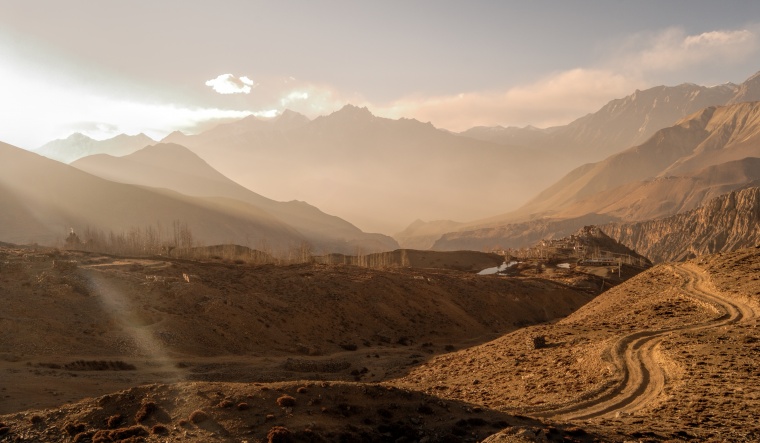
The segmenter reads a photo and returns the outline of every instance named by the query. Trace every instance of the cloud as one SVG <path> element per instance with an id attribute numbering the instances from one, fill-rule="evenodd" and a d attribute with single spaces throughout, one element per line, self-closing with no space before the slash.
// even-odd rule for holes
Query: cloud
<path id="1" fill-rule="evenodd" d="M 628 70 L 644 73 L 676 71 L 692 68 L 701 64 L 732 63 L 743 62 L 760 48 L 757 32 L 749 29 L 731 30 L 716 30 L 688 36 L 681 28 L 670 28 L 659 33 L 652 35 L 638 35 L 631 37 L 624 45 L 624 55 L 620 57 L 613 57 L 610 64 L 621 66 Z"/>
<path id="2" fill-rule="evenodd" d="M 759 32 L 754 28 L 735 30 L 718 30 L 689 35 L 679 28 L 670 28 L 659 33 L 633 36 L 615 46 L 614 55 L 601 59 L 592 66 L 556 72 L 534 82 L 494 91 L 470 91 L 453 95 L 434 97 L 407 97 L 380 107 L 368 106 L 377 114 L 393 118 L 410 117 L 432 122 L 435 126 L 457 131 L 464 130 L 474 126 L 520 126 L 531 125 L 543 127 L 565 124 L 586 114 L 597 110 L 612 99 L 627 96 L 637 89 L 644 89 L 661 84 L 668 75 L 681 80 L 691 78 L 694 71 L 722 65 L 738 65 L 754 59 L 760 51 Z M 726 81 L 742 79 L 722 79 Z"/>
<path id="3" fill-rule="evenodd" d="M 232 74 L 222 74 L 215 78 L 205 82 L 206 85 L 212 87 L 218 94 L 239 94 L 237 93 L 249 94 L 254 87 L 258 86 L 251 79 L 246 76 L 236 77 Z"/>
<path id="4" fill-rule="evenodd" d="M 532 125 L 542 127 L 564 124 L 602 106 L 612 98 L 627 95 L 641 85 L 640 81 L 612 71 L 600 69 L 584 69 L 578 68 L 549 75 L 533 83 L 514 87 L 503 91 L 476 91 L 433 98 L 409 98 L 393 102 L 388 106 L 376 108 L 374 112 L 391 118 L 412 117 L 422 121 L 431 121 L 435 126 L 457 131 L 464 130 L 474 126 L 491 126 L 495 125 L 514 126 Z"/>
<path id="5" fill-rule="evenodd" d="M 281 106 L 285 107 L 294 102 L 299 101 L 307 100 L 309 97 L 309 93 L 301 91 L 292 91 L 282 98 L 281 97 L 280 102 Z"/>

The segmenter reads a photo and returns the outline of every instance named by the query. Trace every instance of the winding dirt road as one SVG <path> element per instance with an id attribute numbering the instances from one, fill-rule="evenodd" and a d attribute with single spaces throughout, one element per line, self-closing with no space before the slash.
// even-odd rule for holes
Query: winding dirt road
<path id="1" fill-rule="evenodd" d="M 714 288 L 705 272 L 694 264 L 675 264 L 674 271 L 684 279 L 683 291 L 697 303 L 715 310 L 717 316 L 709 321 L 673 328 L 639 331 L 621 337 L 614 345 L 611 351 L 615 364 L 623 374 L 621 382 L 591 398 L 549 410 L 537 411 L 530 415 L 566 420 L 582 420 L 619 414 L 630 413 L 653 401 L 662 394 L 666 381 L 665 371 L 659 362 L 657 347 L 668 334 L 690 332 L 713 328 L 718 328 L 752 318 L 757 315 L 751 307 L 738 300 L 728 299 Z"/>

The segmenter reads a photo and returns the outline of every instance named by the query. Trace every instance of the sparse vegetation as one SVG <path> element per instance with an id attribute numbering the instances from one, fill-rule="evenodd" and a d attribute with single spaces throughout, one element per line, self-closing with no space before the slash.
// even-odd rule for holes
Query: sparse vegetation
<path id="1" fill-rule="evenodd" d="M 121 424 L 123 420 L 123 416 L 120 414 L 116 414 L 111 416 L 106 419 L 106 424 L 107 428 L 111 429 L 115 429 L 116 428 Z"/>
<path id="2" fill-rule="evenodd" d="M 235 403 L 231 400 L 227 399 L 223 399 L 218 405 L 218 407 L 223 408 L 231 408 Z"/>
<path id="3" fill-rule="evenodd" d="M 69 422 L 65 423 L 63 429 L 65 433 L 72 437 L 79 433 L 84 432 L 87 426 L 85 423 L 73 423 Z"/>
<path id="4" fill-rule="evenodd" d="M 191 413 L 189 417 L 189 421 L 195 424 L 198 424 L 205 421 L 209 419 L 209 417 L 207 413 L 201 410 L 196 410 Z"/>
<path id="5" fill-rule="evenodd" d="M 294 441 L 292 433 L 286 428 L 281 426 L 276 426 L 271 428 L 267 434 L 267 438 L 269 443 L 290 443 Z"/>
<path id="6" fill-rule="evenodd" d="M 155 424 L 151 429 L 151 433 L 157 435 L 162 435 L 167 434 L 169 433 L 169 429 L 165 426 L 161 424 Z"/>
<path id="7" fill-rule="evenodd" d="M 136 425 L 130 427 L 111 430 L 98 430 L 92 437 L 92 443 L 103 443 L 120 442 L 131 438 L 133 442 L 138 441 L 136 437 L 143 437 L 149 434 L 146 428 L 142 426 Z"/>
<path id="8" fill-rule="evenodd" d="M 284 395 L 277 398 L 276 402 L 278 406 L 285 407 L 291 407 L 295 406 L 297 400 L 293 397 L 288 395 Z"/>
<path id="9" fill-rule="evenodd" d="M 64 365 L 63 369 L 74 371 L 105 371 L 107 370 L 118 371 L 137 370 L 134 365 L 121 361 L 106 361 L 102 360 L 98 361 L 94 360 L 90 361 L 78 360 Z"/>
<path id="10" fill-rule="evenodd" d="M 157 404 L 151 401 L 141 403 L 140 409 L 136 412 L 135 419 L 136 423 L 140 423 L 145 420 L 157 410 Z"/>

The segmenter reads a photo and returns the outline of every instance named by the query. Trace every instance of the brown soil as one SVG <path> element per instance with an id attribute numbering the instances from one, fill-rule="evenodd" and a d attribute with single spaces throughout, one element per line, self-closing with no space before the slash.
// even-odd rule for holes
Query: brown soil
<path id="1" fill-rule="evenodd" d="M 562 321 L 520 327 L 573 310 L 598 291 L 598 276 L 550 268 L 539 277 L 532 268 L 519 265 L 512 276 L 476 276 L 459 272 L 411 269 L 378 271 L 348 266 L 304 265 L 288 267 L 211 264 L 162 259 L 127 259 L 83 254 L 66 256 L 3 248 L 0 252 L 0 287 L 7 307 L 0 314 L 0 368 L 2 372 L 0 441 L 110 441 L 131 435 L 134 441 L 268 441 L 334 441 L 477 441 L 500 442 L 555 441 L 755 441 L 759 439 L 760 389 L 755 382 L 760 304 L 760 248 L 708 256 L 682 264 L 659 265 L 600 295 Z"/>
<path id="2" fill-rule="evenodd" d="M 760 437 L 756 411 L 760 410 L 760 391 L 753 378 L 757 373 L 755 361 L 758 349 L 757 314 L 760 310 L 760 248 L 707 257 L 683 264 L 661 265 L 607 292 L 557 324 L 527 327 L 486 344 L 439 357 L 422 365 L 392 384 L 420 389 L 448 398 L 480 404 L 499 410 L 574 422 L 609 435 L 618 432 L 631 438 L 755 441 Z M 534 349 L 527 345 L 533 336 L 545 336 L 546 348 Z"/>
<path id="3" fill-rule="evenodd" d="M 4 305 L 0 318 L 0 372 L 4 381 L 0 389 L 0 414 L 35 408 L 51 407 L 144 384 L 186 381 L 265 382 L 308 379 L 374 382 L 405 375 L 411 367 L 439 354 L 481 343 L 525 325 L 566 316 L 591 299 L 596 292 L 594 279 L 581 274 L 573 279 L 536 279 L 534 274 L 524 277 L 479 276 L 457 271 L 406 268 L 378 270 L 338 265 L 253 266 L 242 263 L 199 262 L 161 258 L 122 258 L 89 253 L 7 248 L 0 250 L 0 284 Z"/>

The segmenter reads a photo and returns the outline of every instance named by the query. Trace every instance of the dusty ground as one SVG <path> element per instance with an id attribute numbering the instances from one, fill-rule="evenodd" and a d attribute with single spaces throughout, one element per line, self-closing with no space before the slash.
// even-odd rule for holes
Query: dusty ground
<path id="1" fill-rule="evenodd" d="M 528 266 L 516 268 L 514 276 L 479 276 L 448 271 L 414 270 L 373 271 L 343 266 L 246 267 L 239 265 L 127 259 L 99 256 L 55 257 L 7 249 L 0 251 L 0 282 L 7 308 L 0 313 L 2 404 L 7 415 L 0 416 L 0 441 L 116 441 L 133 433 L 135 441 L 268 441 L 271 430 L 280 425 L 283 441 L 477 441 L 500 442 L 555 441 L 760 441 L 760 387 L 757 383 L 760 298 L 760 248 L 699 258 L 687 263 L 659 265 L 600 295 L 568 317 L 552 323 L 522 327 L 523 323 L 560 315 L 594 296 L 609 270 L 580 269 L 600 276 L 552 269 L 539 276 Z M 139 422 L 135 416 L 142 405 L 156 409 Z M 294 398 L 295 406 L 276 404 L 284 394 Z M 546 345 L 535 347 L 535 337 L 544 337 Z"/>
<path id="2" fill-rule="evenodd" d="M 526 271 L 524 276 L 481 276 L 456 271 L 411 269 L 376 270 L 338 265 L 253 266 L 242 263 L 201 263 L 184 260 L 120 258 L 97 254 L 8 248 L 0 249 L 0 290 L 3 299 L 0 326 L 0 414 L 56 406 L 145 384 L 199 381 L 267 383 L 290 380 L 332 380 L 374 382 L 402 376 L 414 366 L 435 356 L 481 343 L 525 325 L 563 317 L 589 301 L 599 291 L 597 278 L 580 274 L 573 276 L 565 272 L 551 280 Z"/>
<path id="3" fill-rule="evenodd" d="M 399 386 L 414 387 L 442 397 L 480 404 L 497 410 L 569 421 L 611 436 L 617 434 L 623 439 L 694 439 L 706 441 L 759 441 L 760 386 L 756 382 L 759 333 L 757 328 L 760 296 L 760 248 L 706 257 L 684 264 L 658 266 L 603 294 L 567 318 L 555 324 L 526 327 L 489 343 L 438 357 L 417 367 L 408 375 L 392 383 Z M 539 350 L 529 345 L 529 338 L 544 335 L 548 346 Z"/>

